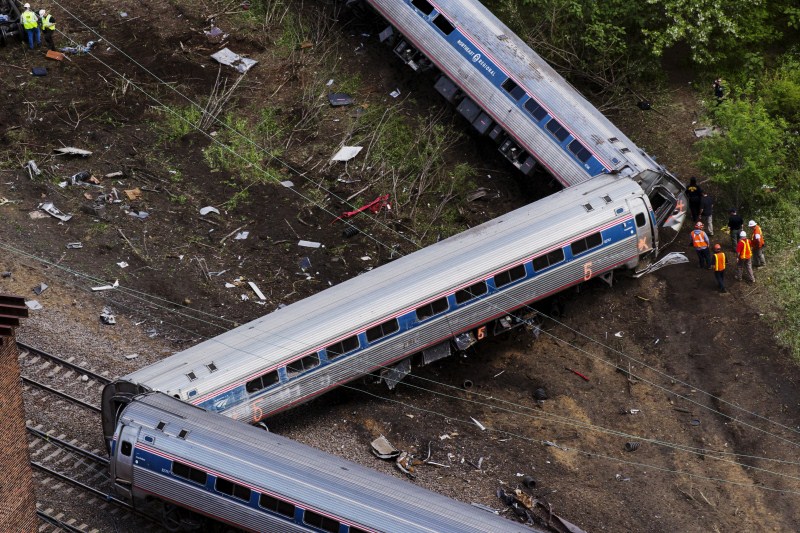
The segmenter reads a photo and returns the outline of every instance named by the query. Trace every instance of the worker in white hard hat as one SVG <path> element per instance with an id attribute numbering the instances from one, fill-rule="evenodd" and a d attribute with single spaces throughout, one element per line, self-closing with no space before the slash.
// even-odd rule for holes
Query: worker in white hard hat
<path id="1" fill-rule="evenodd" d="M 55 20 L 49 12 L 42 8 L 39 12 L 40 28 L 41 26 L 42 35 L 49 49 L 54 51 L 56 50 L 53 39 L 53 34 L 56 28 L 55 24 Z"/>
<path id="2" fill-rule="evenodd" d="M 740 233 L 740 238 L 737 247 L 737 267 L 735 279 L 740 281 L 745 273 L 746 280 L 752 283 L 755 282 L 752 266 L 752 247 L 751 242 L 747 237 L 746 233 L 743 229 Z"/>
<path id="3" fill-rule="evenodd" d="M 765 243 L 763 233 L 759 225 L 754 220 L 750 220 L 748 226 L 752 232 L 751 237 L 754 260 L 754 266 L 757 267 L 765 266 L 766 264 L 765 258 L 763 250 Z"/>
<path id="4" fill-rule="evenodd" d="M 34 41 L 37 47 L 41 45 L 41 39 L 37 15 L 31 10 L 29 2 L 24 5 L 24 10 L 21 16 L 20 20 L 27 35 L 28 43 L 31 50 L 34 48 Z"/>

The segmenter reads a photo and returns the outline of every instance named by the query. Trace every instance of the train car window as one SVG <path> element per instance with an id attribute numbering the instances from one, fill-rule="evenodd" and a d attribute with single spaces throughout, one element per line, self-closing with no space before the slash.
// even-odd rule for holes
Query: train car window
<path id="1" fill-rule="evenodd" d="M 454 31 L 454 28 L 444 15 L 438 14 L 433 20 L 433 24 L 438 28 L 446 35 L 448 35 Z"/>
<path id="2" fill-rule="evenodd" d="M 338 521 L 319 514 L 312 511 L 306 510 L 304 513 L 303 522 L 308 525 L 321 529 L 330 533 L 338 533 L 340 524 Z"/>
<path id="3" fill-rule="evenodd" d="M 575 256 L 599 245 L 602 244 L 602 237 L 599 232 L 590 235 L 584 238 L 574 242 L 570 245 L 571 247 L 572 255 Z"/>
<path id="4" fill-rule="evenodd" d="M 592 154 L 589 151 L 582 143 L 577 140 L 573 140 L 573 141 L 569 143 L 568 148 L 582 163 L 586 163 L 590 159 Z"/>
<path id="5" fill-rule="evenodd" d="M 292 504 L 266 494 L 261 494 L 259 498 L 259 506 L 267 510 L 272 511 L 287 517 L 293 518 L 295 514 L 295 505 Z"/>
<path id="6" fill-rule="evenodd" d="M 399 330 L 399 324 L 396 318 L 395 318 L 372 327 L 366 330 L 367 341 L 372 342 L 389 335 Z"/>
<path id="7" fill-rule="evenodd" d="M 325 347 L 327 358 L 331 360 L 353 351 L 359 347 L 359 341 L 357 336 L 351 336 L 341 341 Z"/>
<path id="8" fill-rule="evenodd" d="M 538 121 L 542 120 L 548 114 L 547 111 L 532 98 L 529 98 L 524 105 L 525 109 Z"/>
<path id="9" fill-rule="evenodd" d="M 569 132 L 555 119 L 551 119 L 546 125 L 547 130 L 551 132 L 559 141 L 563 141 L 569 136 Z"/>
<path id="10" fill-rule="evenodd" d="M 287 365 L 286 368 L 287 376 L 291 378 L 301 373 L 312 369 L 320 365 L 320 361 L 318 353 L 314 353 L 292 362 Z"/>
<path id="11" fill-rule="evenodd" d="M 532 263 L 534 271 L 539 271 L 563 261 L 565 257 L 563 250 L 559 248 L 559 249 L 550 252 L 541 256 L 534 258 Z"/>
<path id="12" fill-rule="evenodd" d="M 213 361 L 206 365 L 210 373 L 216 372 L 218 368 L 217 367 L 214 363 Z"/>
<path id="13" fill-rule="evenodd" d="M 498 288 L 509 284 L 525 277 L 525 269 L 524 265 L 519 265 L 497 274 L 494 277 L 495 287 Z"/>
<path id="14" fill-rule="evenodd" d="M 456 303 L 461 304 L 478 297 L 486 293 L 488 289 L 484 281 L 480 281 L 464 289 L 457 291 L 455 294 Z"/>
<path id="15" fill-rule="evenodd" d="M 519 100 L 526 94 L 524 89 L 519 86 L 513 79 L 509 78 L 502 83 L 503 90 L 504 88 L 515 100 Z"/>
<path id="16" fill-rule="evenodd" d="M 217 477 L 215 485 L 215 489 L 219 492 L 245 501 L 249 501 L 251 496 L 251 489 L 232 482 L 223 478 Z"/>
<path id="17" fill-rule="evenodd" d="M 412 5 L 415 7 L 425 15 L 430 15 L 434 9 L 432 5 L 426 0 L 412 0 Z"/>
<path id="18" fill-rule="evenodd" d="M 273 385 L 279 382 L 279 376 L 277 371 L 273 371 L 246 382 L 246 391 L 251 394 L 257 392 Z"/>
<path id="19" fill-rule="evenodd" d="M 350 527 L 348 530 L 349 533 L 369 533 L 365 530 L 357 527 L 351 526 Z"/>
<path id="20" fill-rule="evenodd" d="M 191 467 L 183 463 L 177 461 L 173 461 L 171 471 L 175 475 L 202 485 L 205 485 L 207 480 L 207 476 L 206 472 Z"/>
<path id="21" fill-rule="evenodd" d="M 123 441 L 121 445 L 121 454 L 125 456 L 130 456 L 132 452 L 133 447 L 131 443 L 127 441 Z"/>
<path id="22" fill-rule="evenodd" d="M 186 375 L 190 382 L 196 380 L 197 378 L 196 374 L 193 371 L 186 374 Z"/>
<path id="23" fill-rule="evenodd" d="M 442 297 L 416 309 L 417 320 L 421 321 L 446 311 L 448 308 L 448 302 L 446 297 Z"/>
<path id="24" fill-rule="evenodd" d="M 636 226 L 639 227 L 643 227 L 646 223 L 646 218 L 644 213 L 637 213 L 635 217 Z"/>
<path id="25" fill-rule="evenodd" d="M 162 431 L 163 431 L 166 425 L 166 422 L 162 421 L 159 421 L 156 427 L 157 430 Z"/>

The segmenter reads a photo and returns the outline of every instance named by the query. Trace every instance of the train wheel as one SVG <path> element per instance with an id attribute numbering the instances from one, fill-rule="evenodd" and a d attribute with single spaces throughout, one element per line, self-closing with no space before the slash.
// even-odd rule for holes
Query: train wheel
<path id="1" fill-rule="evenodd" d="M 162 512 L 162 521 L 164 528 L 171 532 L 178 532 L 182 530 L 181 509 L 173 505 L 174 504 L 165 503 Z"/>

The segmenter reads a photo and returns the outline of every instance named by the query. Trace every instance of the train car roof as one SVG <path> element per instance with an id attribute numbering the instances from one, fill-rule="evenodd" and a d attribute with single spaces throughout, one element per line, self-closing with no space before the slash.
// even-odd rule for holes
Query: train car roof
<path id="1" fill-rule="evenodd" d="M 608 161 L 617 160 L 617 169 L 625 160 L 631 165 L 633 174 L 646 169 L 660 169 L 664 171 L 663 167 L 640 149 L 616 126 L 529 46 L 482 4 L 476 0 L 431 0 L 431 4 L 443 13 L 477 45 L 482 49 L 482 53 L 506 68 L 508 74 L 568 129 L 586 144 Z M 382 3 L 390 0 L 369 0 Z M 620 142 L 609 142 L 614 137 Z M 624 147 L 631 152 L 621 152 Z"/>
<path id="2" fill-rule="evenodd" d="M 521 532 L 538 531 L 401 480 L 254 427 L 195 407 L 160 393 L 150 393 L 139 397 L 127 406 L 120 419 L 121 424 L 143 427 L 138 438 L 141 443 L 145 435 L 152 437 L 147 445 L 192 465 L 229 478 L 260 492 L 268 492 L 285 500 L 348 519 L 375 530 L 406 533 Z M 181 430 L 189 431 L 184 440 L 176 436 Z M 160 422 L 166 423 L 162 430 L 155 429 Z"/>
<path id="3" fill-rule="evenodd" d="M 343 334 L 368 327 L 380 320 L 407 311 L 409 307 L 463 287 L 477 279 L 492 276 L 498 266 L 526 258 L 544 242 L 560 242 L 573 239 L 583 231 L 594 231 L 598 224 L 620 216 L 612 211 L 620 206 L 619 201 L 642 191 L 633 180 L 604 176 L 557 193 L 369 271 L 212 338 L 125 376 L 120 379 L 185 398 L 188 390 L 195 390 L 197 396 L 229 384 L 286 364 L 288 358 L 295 358 L 338 341 Z M 216 371 L 211 372 L 207 365 L 213 362 Z M 587 211 L 583 204 L 592 204 L 593 210 Z M 194 372 L 195 381 L 186 376 Z"/>

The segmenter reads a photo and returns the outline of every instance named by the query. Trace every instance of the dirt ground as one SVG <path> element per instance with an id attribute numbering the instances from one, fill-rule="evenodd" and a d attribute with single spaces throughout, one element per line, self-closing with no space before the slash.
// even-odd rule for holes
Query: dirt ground
<path id="1" fill-rule="evenodd" d="M 717 294 L 711 273 L 699 269 L 687 242 L 675 242 L 670 251 L 685 251 L 691 260 L 638 279 L 619 279 L 612 287 L 596 282 L 562 295 L 563 312 L 544 321 L 539 338 L 520 332 L 484 343 L 466 355 L 443 360 L 409 378 L 393 392 L 373 384 L 357 382 L 269 422 L 271 430 L 396 475 L 403 475 L 368 454 L 368 442 L 383 433 L 397 447 L 425 455 L 430 442 L 432 459 L 445 467 L 422 466 L 413 482 L 455 498 L 502 508 L 494 490 L 517 488 L 523 474 L 537 478 L 536 496 L 552 505 L 552 510 L 588 531 L 792 531 L 800 521 L 798 368 L 775 340 L 768 318 L 774 311 L 764 285 L 736 282 L 728 271 L 729 294 Z M 202 3 L 191 10 L 176 3 L 97 1 L 63 10 L 52 6 L 60 30 L 76 41 L 98 40 L 79 20 L 104 34 L 94 53 L 58 63 L 14 45 L 1 49 L 3 106 L 0 116 L 0 196 L 13 201 L 0 206 L 0 271 L 12 273 L 0 280 L 0 290 L 39 300 L 51 318 L 72 324 L 77 331 L 140 357 L 113 361 L 113 373 L 122 374 L 390 260 L 390 247 L 411 252 L 409 242 L 387 228 L 372 231 L 388 248 L 379 247 L 366 235 L 345 238 L 330 216 L 349 209 L 333 200 L 328 211 L 312 206 L 294 191 L 307 192 L 324 178 L 347 197 L 360 187 L 334 181 L 342 168 L 325 164 L 343 137 L 339 108 L 326 108 L 321 132 L 296 141 L 285 157 L 308 177 L 286 174 L 296 187 L 251 186 L 249 200 L 227 210 L 223 204 L 233 194 L 227 173 L 209 170 L 201 151 L 210 142 L 197 132 L 167 144 L 152 128 L 154 100 L 177 104 L 174 86 L 196 98 L 208 94 L 217 76 L 217 65 L 207 56 L 218 49 L 203 38 L 214 3 Z M 699 105 L 681 75 L 674 75 L 671 92 L 652 114 L 636 111 L 615 118 L 635 140 L 681 177 L 693 174 L 691 125 Z M 445 102 L 376 41 L 359 33 L 343 19 L 336 27 L 342 44 L 341 71 L 362 73 L 377 106 L 395 87 L 414 94 L 422 116 Z M 237 35 L 221 15 L 216 23 L 231 33 L 228 46 L 261 62 L 249 72 L 238 104 L 279 99 L 290 110 L 304 73 L 302 55 L 280 58 L 257 35 Z M 463 202 L 463 227 L 484 221 L 534 199 L 530 190 L 547 191 L 546 179 L 537 188 L 521 184 L 486 144 L 468 137 L 449 154 L 453 161 L 466 159 L 482 171 L 476 182 L 500 194 L 494 201 Z M 31 218 L 44 200 L 75 216 L 65 223 L 51 217 Z M 85 169 L 101 179 L 100 186 L 62 186 L 58 183 Z M 254 281 L 268 298 L 260 303 L 247 287 L 224 288 L 240 277 Z M 93 151 L 89 159 L 57 156 L 52 151 L 66 145 Z M 101 326 L 98 316 L 105 305 L 117 313 L 118 326 Z M 96 196 L 118 190 L 121 203 L 96 203 Z M 119 280 L 120 290 L 93 293 L 90 288 Z M 32 179 L 24 164 L 33 158 L 44 175 Z M 37 298 L 30 288 L 42 280 L 52 287 Z M 47 77 L 30 77 L 32 66 L 48 66 Z M 316 250 L 295 245 L 301 239 L 325 244 Z M 310 280 L 297 264 L 305 257 L 312 264 Z M 377 217 L 391 228 L 392 212 L 382 211 Z M 216 206 L 220 214 L 198 215 L 203 206 Z M 123 191 L 139 187 L 141 197 L 129 200 Z M 302 5 L 329 15 L 330 5 Z M 541 387 L 548 398 L 538 403 L 532 394 Z M 768 267 L 756 271 L 757 278 L 770 275 Z M 636 442 L 640 448 L 627 452 L 624 445 Z"/>

